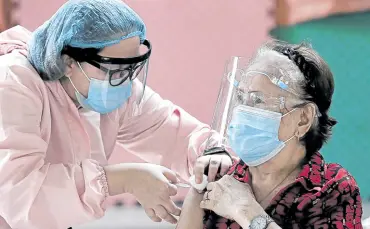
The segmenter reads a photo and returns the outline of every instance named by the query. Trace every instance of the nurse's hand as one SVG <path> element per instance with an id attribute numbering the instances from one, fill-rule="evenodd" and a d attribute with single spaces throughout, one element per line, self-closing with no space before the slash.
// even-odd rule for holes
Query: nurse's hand
<path id="1" fill-rule="evenodd" d="M 165 167 L 157 165 L 145 163 L 124 163 L 122 164 L 112 165 L 105 167 L 108 182 L 108 186 L 110 194 L 115 195 L 123 193 L 129 193 L 134 195 L 145 210 L 146 214 L 154 221 L 159 223 L 162 219 L 170 223 L 176 224 L 177 222 L 173 215 L 179 216 L 181 212 L 180 208 L 176 206 L 169 196 L 177 195 L 177 187 L 173 184 L 179 181 L 174 172 Z"/>
<path id="2" fill-rule="evenodd" d="M 232 163 L 230 156 L 223 154 L 214 154 L 212 155 L 202 156 L 197 159 L 194 170 L 195 180 L 198 184 L 202 183 L 203 178 L 203 174 L 207 175 L 208 177 L 208 182 L 214 182 L 217 176 L 221 177 L 226 174 Z"/>

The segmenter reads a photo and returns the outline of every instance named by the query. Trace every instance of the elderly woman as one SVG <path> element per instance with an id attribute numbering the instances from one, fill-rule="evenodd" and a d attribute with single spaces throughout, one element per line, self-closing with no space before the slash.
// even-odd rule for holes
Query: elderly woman
<path id="1" fill-rule="evenodd" d="M 239 82 L 234 84 L 238 92 L 236 102 L 230 102 L 233 106 L 231 118 L 227 125 L 227 144 L 241 158 L 235 162 L 228 173 L 219 180 L 208 184 L 206 192 L 201 194 L 192 189 L 186 198 L 177 229 L 190 228 L 221 228 L 225 229 L 248 228 L 256 229 L 277 228 L 362 228 L 361 221 L 362 207 L 359 189 L 354 178 L 340 165 L 326 163 L 322 155 L 318 152 L 331 135 L 331 129 L 337 122 L 328 115 L 334 88 L 333 76 L 327 64 L 316 52 L 306 45 L 292 45 L 274 41 L 263 46 L 245 69 Z"/>

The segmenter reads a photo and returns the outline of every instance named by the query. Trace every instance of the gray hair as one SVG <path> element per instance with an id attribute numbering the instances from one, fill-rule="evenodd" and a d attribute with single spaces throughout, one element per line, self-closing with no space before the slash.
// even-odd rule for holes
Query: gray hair
<path id="1" fill-rule="evenodd" d="M 289 91 L 290 91 L 297 95 L 302 99 L 306 97 L 303 90 L 300 85 L 302 85 L 305 79 L 303 74 L 295 63 L 285 56 L 280 53 L 276 51 L 271 47 L 270 43 L 266 43 L 258 49 L 256 53 L 252 58 L 248 67 L 248 71 L 260 71 L 265 73 L 270 76 L 280 79 L 284 78 L 290 82 L 289 87 Z"/>
<path id="2" fill-rule="evenodd" d="M 322 59 L 318 53 L 313 50 L 311 45 L 304 43 L 297 45 L 290 44 L 281 41 L 273 40 L 261 46 L 251 60 L 248 71 L 261 71 L 278 79 L 283 78 L 293 83 L 288 86 L 301 100 L 314 104 L 316 107 L 316 116 L 311 128 L 301 141 L 306 147 L 307 157 L 318 151 L 331 135 L 331 128 L 336 124 L 336 120 L 328 116 L 328 112 L 334 90 L 334 82 L 332 73 L 326 62 Z M 294 50 L 294 56 L 289 56 L 283 53 L 285 49 Z"/>

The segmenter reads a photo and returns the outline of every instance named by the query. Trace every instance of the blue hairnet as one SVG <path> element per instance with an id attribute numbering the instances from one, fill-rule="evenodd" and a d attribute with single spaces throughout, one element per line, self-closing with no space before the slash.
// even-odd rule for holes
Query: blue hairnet
<path id="1" fill-rule="evenodd" d="M 69 0 L 47 21 L 34 32 L 29 44 L 29 60 L 44 80 L 57 80 L 64 76 L 64 72 L 65 64 L 61 56 L 61 52 L 65 46 L 69 46 L 81 48 L 94 48 L 99 49 L 119 43 L 122 40 L 130 38 L 138 35 L 142 43 L 145 40 L 146 30 L 144 23 L 140 17 L 128 6 L 120 0 Z"/>

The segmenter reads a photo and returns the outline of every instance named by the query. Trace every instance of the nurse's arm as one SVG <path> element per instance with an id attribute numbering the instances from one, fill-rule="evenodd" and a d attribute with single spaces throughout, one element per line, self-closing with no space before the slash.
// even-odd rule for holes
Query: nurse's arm
<path id="1" fill-rule="evenodd" d="M 66 228 L 93 220 L 104 215 L 103 203 L 108 194 L 107 184 L 104 170 L 96 161 L 88 159 L 82 161 L 78 164 L 62 163 L 54 164 L 45 162 L 46 152 L 48 147 L 47 138 L 41 130 L 43 103 L 41 96 L 41 89 L 36 87 L 31 89 L 17 82 L 10 80 L 14 74 L 28 74 L 32 77 L 33 72 L 20 66 L 16 66 L 13 73 L 10 69 L 0 69 L 0 76 L 7 76 L 7 80 L 1 80 L 0 86 L 0 217 L 4 218 L 11 228 L 24 229 L 36 229 Z M 54 152 L 63 154 L 67 152 Z"/>
<path id="2" fill-rule="evenodd" d="M 146 87 L 141 106 L 140 115 L 135 115 L 135 94 L 131 99 L 121 120 L 121 126 L 117 140 L 117 146 L 123 150 L 139 157 L 145 161 L 165 166 L 179 173 L 183 179 L 188 179 L 193 173 L 193 167 L 196 160 L 202 153 L 205 147 L 206 141 L 210 133 L 210 129 L 208 125 L 202 123 L 182 109 L 169 101 L 163 99 L 156 93 L 148 87 Z M 135 85 L 133 86 L 134 94 L 136 93 Z"/>

